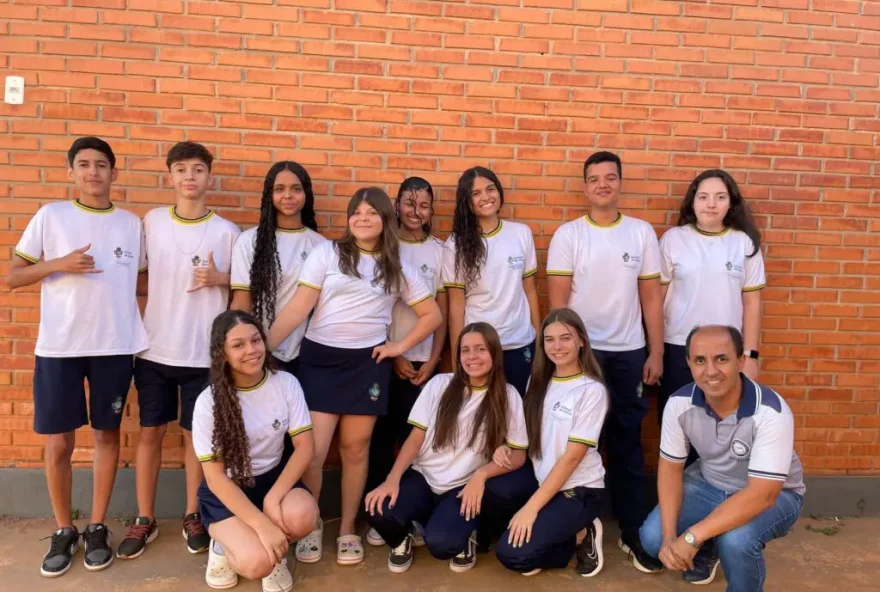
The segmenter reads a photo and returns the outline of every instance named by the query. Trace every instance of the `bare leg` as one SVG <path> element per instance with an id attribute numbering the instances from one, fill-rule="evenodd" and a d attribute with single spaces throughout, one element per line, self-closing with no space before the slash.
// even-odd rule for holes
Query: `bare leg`
<path id="1" fill-rule="evenodd" d="M 193 513 L 198 511 L 198 489 L 203 479 L 203 472 L 201 464 L 198 460 L 193 447 L 192 438 L 192 432 L 183 429 L 185 448 L 186 497 L 186 509 L 185 514 Z"/>
<path id="2" fill-rule="evenodd" d="M 162 444 L 167 428 L 167 424 L 159 426 L 142 427 L 140 431 L 136 455 L 136 486 L 139 515 L 154 519 L 157 484 L 162 457 Z"/>
<path id="3" fill-rule="evenodd" d="M 237 517 L 232 517 L 210 525 L 209 532 L 212 538 L 219 542 L 223 549 L 230 567 L 238 574 L 249 579 L 258 579 L 268 576 L 274 568 L 275 562 L 267 553 L 255 531 Z"/>
<path id="4" fill-rule="evenodd" d="M 47 485 L 54 514 L 58 528 L 72 527 L 71 506 L 72 473 L 71 458 L 75 442 L 75 432 L 68 432 L 61 434 L 48 435 L 45 446 L 45 461 Z"/>
<path id="5" fill-rule="evenodd" d="M 112 492 L 118 467 L 120 443 L 120 429 L 113 430 L 93 430 L 95 441 L 95 453 L 93 467 L 93 495 L 90 523 L 104 523 Z"/>
<path id="6" fill-rule="evenodd" d="M 342 464 L 342 508 L 340 526 L 340 535 L 354 534 L 356 517 L 360 506 L 367 477 L 368 465 L 369 446 L 376 417 L 370 416 L 345 415 L 341 417 L 339 433 L 339 447 Z"/>
<path id="7" fill-rule="evenodd" d="M 302 481 L 309 489 L 316 500 L 320 499 L 322 484 L 322 471 L 339 418 L 338 415 L 312 411 L 311 415 L 315 445 L 315 452 L 307 469 L 302 477 Z"/>
<path id="8" fill-rule="evenodd" d="M 292 540 L 295 541 L 305 537 L 313 530 L 318 519 L 319 513 L 316 501 L 305 489 L 295 488 L 286 494 L 281 503 L 282 518 Z"/>

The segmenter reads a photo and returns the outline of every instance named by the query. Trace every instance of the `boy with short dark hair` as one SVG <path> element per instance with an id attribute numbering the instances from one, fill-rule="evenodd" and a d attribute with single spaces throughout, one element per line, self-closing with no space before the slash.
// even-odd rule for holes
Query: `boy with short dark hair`
<path id="1" fill-rule="evenodd" d="M 176 206 L 152 209 L 144 219 L 145 246 L 151 281 L 147 281 L 147 300 L 144 319 L 150 347 L 135 359 L 134 378 L 138 394 L 141 428 L 136 457 L 136 483 L 139 514 L 118 549 L 117 557 L 130 560 L 141 555 L 158 534 L 155 518 L 155 498 L 162 453 L 162 442 L 169 422 L 180 419 L 185 443 L 186 499 L 183 533 L 189 552 L 200 553 L 207 550 L 210 539 L 198 513 L 197 490 L 203 478 L 202 470 L 192 446 L 192 415 L 197 397 L 209 382 L 210 367 L 209 340 L 211 323 L 228 305 L 232 248 L 240 232 L 235 224 L 218 216 L 205 205 L 206 194 L 212 182 L 212 155 L 203 145 L 181 141 L 170 150 L 167 157 L 168 181 L 177 194 Z"/>
<path id="2" fill-rule="evenodd" d="M 112 564 L 113 555 L 104 521 L 116 475 L 119 453 L 121 420 L 132 377 L 132 356 L 147 347 L 147 337 L 136 300 L 137 272 L 145 265 L 141 220 L 134 214 L 117 208 L 110 200 L 111 187 L 117 176 L 116 159 L 110 146 L 98 137 L 77 138 L 68 152 L 68 175 L 79 191 L 79 199 L 48 204 L 40 208 L 27 226 L 19 242 L 6 281 L 13 288 L 41 283 L 41 309 L 39 331 L 35 350 L 34 397 L 35 432 L 46 435 L 45 459 L 48 489 L 58 529 L 51 536 L 50 547 L 41 564 L 41 576 L 58 577 L 69 571 L 81 537 L 71 518 L 72 456 L 77 428 L 91 423 L 95 441 L 93 471 L 94 489 L 90 523 L 82 533 L 85 569 L 99 572 Z M 89 383 L 88 403 L 83 382 Z"/>

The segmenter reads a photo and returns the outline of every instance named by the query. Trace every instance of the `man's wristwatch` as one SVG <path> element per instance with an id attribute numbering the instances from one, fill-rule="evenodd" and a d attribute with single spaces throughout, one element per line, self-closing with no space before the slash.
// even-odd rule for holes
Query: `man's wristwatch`
<path id="1" fill-rule="evenodd" d="M 744 354 L 748 357 L 752 359 L 757 360 L 759 359 L 759 351 L 755 349 L 750 350 L 746 349 L 748 350 L 744 350 Z"/>
<path id="2" fill-rule="evenodd" d="M 699 548 L 700 546 L 695 536 L 690 530 L 686 530 L 683 536 L 685 542 L 689 545 L 694 548 Z"/>

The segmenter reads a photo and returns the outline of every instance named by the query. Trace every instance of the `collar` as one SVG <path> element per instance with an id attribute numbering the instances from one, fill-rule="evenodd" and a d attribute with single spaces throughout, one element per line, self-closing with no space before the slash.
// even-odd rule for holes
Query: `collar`
<path id="1" fill-rule="evenodd" d="M 740 378 L 742 385 L 742 393 L 737 412 L 737 420 L 752 416 L 757 412 L 760 407 L 761 401 L 761 390 L 759 385 L 740 372 Z M 720 420 L 715 413 L 706 401 L 704 392 L 695 383 L 692 395 L 691 402 L 694 405 L 702 408 L 709 414 Z"/>

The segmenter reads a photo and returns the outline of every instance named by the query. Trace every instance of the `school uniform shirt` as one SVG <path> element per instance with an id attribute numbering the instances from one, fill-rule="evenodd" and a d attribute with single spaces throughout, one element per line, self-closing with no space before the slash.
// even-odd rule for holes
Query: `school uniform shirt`
<path id="1" fill-rule="evenodd" d="M 480 276 L 472 286 L 465 286 L 464 269 L 455 274 L 455 241 L 451 235 L 448 240 L 443 262 L 443 280 L 445 288 L 456 288 L 465 290 L 465 325 L 476 322 L 487 322 L 498 332 L 503 350 L 519 349 L 530 344 L 535 340 L 535 331 L 531 324 L 529 304 L 523 287 L 523 280 L 537 273 L 537 262 L 532 232 L 527 225 L 510 221 L 499 221 L 498 227 L 492 232 L 482 235 L 486 248 L 486 259 L 480 270 Z"/>
<path id="2" fill-rule="evenodd" d="M 581 443 L 589 447 L 586 454 L 564 484 L 560 487 L 560 491 L 577 487 L 604 488 L 604 469 L 597 445 L 608 408 L 608 397 L 606 389 L 602 384 L 583 374 L 569 377 L 552 378 L 545 395 L 541 433 L 541 458 L 532 458 L 536 478 L 541 485 L 563 455 L 569 442 Z"/>
<path id="3" fill-rule="evenodd" d="M 275 302 L 276 317 L 293 296 L 301 269 L 312 247 L 327 240 L 315 231 L 305 227 L 299 230 L 276 229 L 276 245 L 281 266 L 280 272 L 281 276 Z M 254 227 L 243 232 L 236 241 L 233 252 L 231 270 L 231 290 L 251 291 L 251 270 L 253 263 L 258 228 Z M 290 361 L 298 356 L 302 339 L 305 333 L 307 323 L 304 322 L 273 351 L 274 356 L 284 361 Z M 266 328 L 269 329 L 268 318 L 260 319 Z"/>
<path id="4" fill-rule="evenodd" d="M 421 241 L 412 241 L 400 240 L 400 252 L 401 260 L 408 264 L 419 273 L 424 283 L 428 288 L 432 297 L 446 290 L 442 282 L 441 272 L 445 243 L 430 235 Z M 401 341 L 415 325 L 418 319 L 417 315 L 403 302 L 398 299 L 392 310 L 392 319 L 388 337 L 393 341 Z M 433 333 L 428 338 L 405 353 L 404 357 L 410 361 L 425 362 L 429 360 L 433 344 Z"/>
<path id="5" fill-rule="evenodd" d="M 670 397 L 664 410 L 661 433 L 660 454 L 665 460 L 683 464 L 687 459 L 691 445 L 699 454 L 700 460 L 687 470 L 699 471 L 709 484 L 728 493 L 734 493 L 746 487 L 750 477 L 773 480 L 783 482 L 783 488 L 802 495 L 805 491 L 802 465 L 793 447 L 794 425 L 792 413 L 782 397 L 768 387 L 761 385 L 741 374 L 742 397 L 737 411 L 724 418 L 718 417 L 707 402 L 704 392 L 694 383 L 683 387 Z"/>
<path id="6" fill-rule="evenodd" d="M 361 277 L 350 277 L 341 272 L 335 241 L 326 241 L 313 248 L 301 270 L 298 284 L 321 291 L 319 298 L 304 336 L 311 341 L 332 347 L 347 349 L 360 349 L 378 345 L 386 341 L 394 303 L 399 298 L 409 306 L 413 306 L 431 297 L 431 293 L 417 272 L 408 263 L 403 262 L 403 279 L 399 293 L 385 294 L 385 284 L 374 277 L 377 253 L 361 250 L 357 269 Z"/>
<path id="7" fill-rule="evenodd" d="M 211 364 L 210 353 L 210 331 L 214 319 L 228 308 L 228 287 L 212 286 L 188 293 L 195 283 L 194 271 L 200 267 L 208 267 L 211 252 L 218 272 L 230 272 L 233 245 L 241 232 L 236 225 L 212 212 L 196 220 L 187 220 L 177 216 L 173 207 L 161 207 L 148 212 L 144 220 L 147 261 L 149 272 L 148 291 L 144 319 L 149 339 L 149 348 L 139 357 L 161 364 L 178 367 L 209 368 Z"/>
<path id="8" fill-rule="evenodd" d="M 605 351 L 630 351 L 640 349 L 646 345 L 642 322 L 642 314 L 638 281 L 660 278 L 660 257 L 657 237 L 651 225 L 640 219 L 619 215 L 616 221 L 606 226 L 598 225 L 587 215 L 560 226 L 551 240 L 548 255 L 548 276 L 566 276 L 572 278 L 569 308 L 577 312 L 585 324 L 592 348 Z"/>
<path id="9" fill-rule="evenodd" d="M 763 289 L 766 282 L 763 258 L 760 251 L 749 257 L 754 250 L 754 242 L 743 232 L 729 228 L 719 233 L 706 233 L 691 225 L 669 228 L 660 240 L 661 260 L 661 282 L 669 286 L 664 304 L 665 342 L 684 346 L 689 332 L 696 326 L 711 324 L 727 325 L 742 329 L 743 315 L 742 293 Z"/>
<path id="10" fill-rule="evenodd" d="M 409 424 L 426 431 L 425 440 L 411 468 L 422 474 L 434 493 L 440 494 L 466 484 L 475 471 L 489 462 L 482 452 L 483 428 L 473 447 L 468 446 L 476 413 L 487 392 L 486 388 L 470 389 L 470 394 L 466 396 L 457 418 L 457 438 L 454 444 L 434 452 L 434 442 L 437 420 L 437 411 L 443 394 L 452 379 L 453 374 L 439 374 L 426 383 L 414 405 L 408 419 Z M 528 440 L 521 398 L 515 388 L 507 384 L 508 418 L 506 442 L 511 448 L 528 449 Z"/>
<path id="11" fill-rule="evenodd" d="M 147 348 L 147 337 L 136 299 L 137 272 L 145 265 L 141 220 L 135 215 L 112 205 L 107 209 L 94 209 L 73 200 L 48 204 L 40 208 L 28 224 L 14 251 L 16 255 L 32 263 L 64 257 L 74 250 L 90 245 L 86 254 L 93 257 L 95 266 L 101 273 L 86 274 L 54 273 L 42 280 L 39 329 L 35 352 L 36 356 L 60 358 L 94 356 L 129 355 Z"/>
<path id="12" fill-rule="evenodd" d="M 299 381 L 290 374 L 280 371 L 275 373 L 267 372 L 261 382 L 251 388 L 236 389 L 247 437 L 253 475 L 258 476 L 275 468 L 281 460 L 287 435 L 292 437 L 312 429 L 310 416 Z M 212 444 L 214 429 L 214 395 L 210 386 L 199 395 L 194 409 L 193 422 L 193 448 L 200 462 L 206 462 L 222 459 L 222 451 L 215 451 Z"/>

